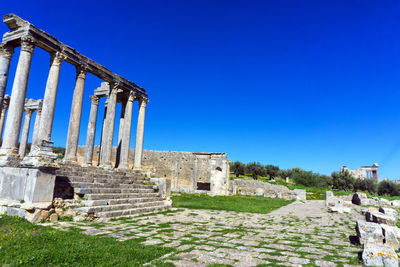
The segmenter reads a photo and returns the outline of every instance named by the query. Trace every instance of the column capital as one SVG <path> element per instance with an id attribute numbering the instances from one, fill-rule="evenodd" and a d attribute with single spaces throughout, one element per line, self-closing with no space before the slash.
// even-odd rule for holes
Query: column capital
<path id="1" fill-rule="evenodd" d="M 25 51 L 28 52 L 33 53 L 35 47 L 36 41 L 32 36 L 25 36 L 21 38 L 21 51 Z"/>
<path id="2" fill-rule="evenodd" d="M 146 98 L 140 98 L 139 101 L 140 106 L 146 107 L 147 102 L 148 102 L 150 101 Z"/>
<path id="3" fill-rule="evenodd" d="M 32 114 L 34 110 L 32 109 L 26 108 L 24 109 L 26 114 L 32 115 Z"/>
<path id="4" fill-rule="evenodd" d="M 86 77 L 88 65 L 87 64 L 83 64 L 81 65 L 77 65 L 76 68 L 77 78 L 85 79 Z"/>
<path id="5" fill-rule="evenodd" d="M 136 96 L 135 92 L 131 91 L 128 93 L 127 103 L 128 102 L 133 102 L 134 101 Z"/>
<path id="6" fill-rule="evenodd" d="M 92 96 L 89 96 L 91 100 L 91 103 L 94 105 L 98 105 L 99 103 L 99 97 L 95 95 L 90 95 Z"/>
<path id="7" fill-rule="evenodd" d="M 0 56 L 6 57 L 10 59 L 11 59 L 12 56 L 14 52 L 14 47 L 7 43 L 1 43 L 0 46 Z"/>
<path id="8" fill-rule="evenodd" d="M 61 52 L 54 52 L 50 54 L 50 61 L 51 65 L 61 65 L 61 64 L 66 58 L 66 56 Z"/>

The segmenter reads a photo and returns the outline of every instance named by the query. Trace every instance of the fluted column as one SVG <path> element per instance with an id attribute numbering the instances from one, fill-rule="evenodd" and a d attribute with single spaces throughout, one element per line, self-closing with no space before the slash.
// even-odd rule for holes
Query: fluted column
<path id="1" fill-rule="evenodd" d="M 96 129 L 97 115 L 98 111 L 99 97 L 95 96 L 90 96 L 91 100 L 91 107 L 87 132 L 86 145 L 85 150 L 84 165 L 89 166 L 87 165 L 92 165 L 94 146 L 95 135 Z"/>
<path id="2" fill-rule="evenodd" d="M 134 169 L 141 169 L 142 160 L 143 148 L 144 127 L 145 117 L 145 111 L 146 107 L 147 99 L 140 99 L 139 102 L 140 106 L 139 107 L 139 112 L 137 124 L 136 141 L 135 149 L 134 164 Z"/>
<path id="3" fill-rule="evenodd" d="M 119 167 L 118 165 L 119 170 L 120 169 L 128 169 L 129 161 L 130 140 L 131 134 L 132 111 L 133 106 L 133 102 L 135 98 L 135 94 L 132 92 L 130 92 L 125 108 L 124 121 L 122 132 L 120 155 L 121 155 Z"/>
<path id="4" fill-rule="evenodd" d="M 56 99 L 58 88 L 59 78 L 62 61 L 64 60 L 64 56 L 60 52 L 56 52 L 51 54 L 50 63 L 50 68 L 48 77 L 46 85 L 45 93 L 43 101 L 42 111 L 38 135 L 38 146 L 40 146 L 43 141 L 47 142 L 51 142 L 51 136 L 55 109 Z"/>
<path id="5" fill-rule="evenodd" d="M 8 110 L 8 104 L 3 98 L 3 103 L 2 108 L 0 114 L 0 141 L 2 136 L 4 125 L 5 119 L 7 108 Z"/>
<path id="6" fill-rule="evenodd" d="M 32 148 L 32 147 L 37 146 L 38 142 L 38 135 L 40 124 L 41 115 L 42 111 L 42 106 L 41 106 L 37 109 L 36 114 L 34 126 L 32 139 L 31 150 Z"/>
<path id="7" fill-rule="evenodd" d="M 66 148 L 65 157 L 65 161 L 69 161 L 76 162 L 78 145 L 80 128 L 83 101 L 84 89 L 86 74 L 86 70 L 80 66 L 77 69 L 77 74 L 74 92 L 71 109 L 71 113 L 70 118 L 68 131 Z"/>
<path id="8" fill-rule="evenodd" d="M 115 115 L 116 107 L 117 93 L 118 89 L 116 85 L 114 85 L 109 95 L 107 107 L 107 111 L 106 118 L 103 131 L 103 146 L 101 150 L 101 159 L 100 166 L 105 167 L 111 167 L 112 152 L 113 138 L 114 133 Z"/>
<path id="9" fill-rule="evenodd" d="M 0 154 L 12 154 L 17 155 L 18 149 L 18 143 L 22 120 L 22 116 L 24 111 L 24 106 L 28 83 L 32 57 L 35 45 L 34 40 L 29 37 L 21 39 L 21 50 L 17 67 L 13 85 L 10 100 L 9 108 L 4 132 L 4 136 Z"/>
<path id="10" fill-rule="evenodd" d="M 20 145 L 19 150 L 19 154 L 20 158 L 23 158 L 25 156 L 25 152 L 27 144 L 29 133 L 30 123 L 33 110 L 29 109 L 25 109 L 25 118 L 22 133 Z"/>
<path id="11" fill-rule="evenodd" d="M 9 73 L 9 69 L 12 56 L 13 52 L 14 52 L 14 48 L 8 44 L 6 44 L 2 43 L 1 45 L 0 43 L 0 110 L 2 110 L 3 106 L 3 101 L 7 84 Z M 0 135 L 1 137 L 1 132 Z"/>

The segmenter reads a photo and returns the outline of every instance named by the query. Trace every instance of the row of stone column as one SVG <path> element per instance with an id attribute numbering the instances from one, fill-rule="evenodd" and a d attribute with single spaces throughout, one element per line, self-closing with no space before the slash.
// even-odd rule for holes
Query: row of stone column
<path id="1" fill-rule="evenodd" d="M 24 110 L 25 112 L 25 116 L 22 133 L 18 153 L 20 158 L 24 158 L 28 140 L 30 125 L 31 117 L 35 111 L 37 112 L 35 120 L 33 136 L 32 140 L 32 144 L 37 143 L 39 126 L 41 114 L 42 102 L 41 100 L 36 101 L 31 99 L 25 101 L 25 106 Z M 0 113 L 0 138 L 1 138 L 4 126 L 5 116 L 8 108 L 9 102 L 9 95 L 5 95 L 4 99 L 3 97 L 2 109 Z"/>
<path id="2" fill-rule="evenodd" d="M 106 102 L 105 117 L 104 117 L 99 159 L 99 165 L 106 168 L 113 167 L 112 158 L 113 139 L 115 124 L 115 117 L 118 88 L 113 88 L 110 93 Z M 127 99 L 123 106 L 121 113 L 120 125 L 118 137 L 118 144 L 117 167 L 120 169 L 128 169 L 129 165 L 129 156 L 131 132 L 133 103 L 136 99 L 134 92 L 129 92 Z M 87 132 L 84 160 L 83 164 L 86 166 L 91 165 L 93 161 L 94 145 L 99 100 L 99 96 L 94 95 L 89 97 L 91 98 L 91 107 Z M 133 169 L 140 169 L 142 159 L 145 111 L 147 100 L 139 98 L 139 112 L 137 126 L 135 151 Z"/>
<path id="3" fill-rule="evenodd" d="M 31 36 L 21 38 L 21 48 L 10 99 L 8 112 L 0 154 L 6 158 L 18 156 L 18 143 L 24 109 L 24 105 L 28 83 L 32 57 L 35 46 L 35 41 Z M 41 115 L 38 121 L 37 142 L 33 142 L 30 156 L 49 156 L 48 149 L 53 144 L 51 137 L 59 79 L 61 65 L 65 57 L 61 52 L 53 52 L 50 58 L 50 67 L 43 102 Z M 76 66 L 77 73 L 71 109 L 67 140 L 65 161 L 76 162 L 84 92 L 84 88 L 87 71 L 85 65 Z M 115 111 L 118 87 L 118 83 L 110 83 L 110 91 L 107 102 L 107 112 L 105 117 L 100 159 L 100 166 L 107 167 L 112 167 L 111 160 L 113 135 L 114 131 Z M 1 44 L 0 49 L 0 105 L 2 104 L 8 76 L 13 47 L 6 44 Z M 140 103 L 135 153 L 135 160 L 134 165 L 138 170 L 141 166 L 145 109 L 147 99 L 141 98 Z M 128 168 L 126 151 L 129 151 L 130 129 L 131 118 L 124 124 L 122 131 L 121 160 L 120 168 Z M 93 156 L 93 148 L 94 132 L 91 128 L 87 137 L 87 147 L 85 155 L 85 163 L 89 164 L 89 158 Z M 135 97 L 132 92 L 129 93 L 126 111 L 126 118 L 132 117 L 132 103 Z M 93 108 L 94 103 L 92 97 L 91 121 L 88 128 L 95 127 L 97 112 Z M 5 160 L 1 159 L 0 164 L 7 164 Z"/>

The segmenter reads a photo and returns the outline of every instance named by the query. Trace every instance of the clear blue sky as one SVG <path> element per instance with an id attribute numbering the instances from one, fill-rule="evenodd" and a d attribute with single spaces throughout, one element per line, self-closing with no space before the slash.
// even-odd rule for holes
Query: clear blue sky
<path id="1" fill-rule="evenodd" d="M 274 164 L 284 168 L 300 167 L 317 172 L 328 174 L 344 165 L 354 168 L 376 162 L 380 164 L 380 178 L 400 178 L 400 1 L 296 1 L 171 1 L 3 1 L 0 14 L 15 13 L 113 71 L 133 81 L 147 89 L 150 99 L 146 113 L 145 149 L 227 152 L 230 159 L 247 162 L 258 161 L 264 164 Z M 75 76 L 74 68 L 65 62 L 62 68 L 53 134 L 55 145 L 65 146 L 69 115 Z M 33 60 L 27 97 L 42 99 L 49 65 L 49 55 L 37 48 Z M 90 105 L 89 97 L 101 81 L 92 75 L 87 78 L 80 142 L 84 146 Z M 11 74 L 15 72 L 18 52 L 11 65 Z M 133 131 L 136 131 L 137 105 L 134 111 Z M 0 25 L 1 34 L 7 30 L 5 24 Z M 8 87 L 9 94 L 13 81 L 11 77 Z M 99 118 L 104 113 L 100 107 Z"/>

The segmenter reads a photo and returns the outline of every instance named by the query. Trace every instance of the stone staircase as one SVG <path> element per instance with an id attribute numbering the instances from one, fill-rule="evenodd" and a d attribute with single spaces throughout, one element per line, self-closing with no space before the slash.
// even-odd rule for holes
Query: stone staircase
<path id="1" fill-rule="evenodd" d="M 140 172 L 131 170 L 126 172 L 115 170 L 106 170 L 99 168 L 89 168 L 67 165 L 63 165 L 56 173 L 56 183 L 54 193 L 54 198 L 61 198 L 68 201 L 74 199 L 80 204 L 74 207 L 75 211 L 83 216 L 95 218 L 105 218 L 131 215 L 143 212 L 150 212 L 162 210 L 169 208 L 170 206 L 165 204 L 161 196 L 154 187 L 149 178 L 144 177 Z"/>

